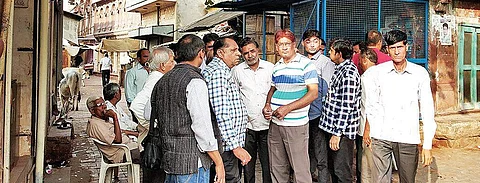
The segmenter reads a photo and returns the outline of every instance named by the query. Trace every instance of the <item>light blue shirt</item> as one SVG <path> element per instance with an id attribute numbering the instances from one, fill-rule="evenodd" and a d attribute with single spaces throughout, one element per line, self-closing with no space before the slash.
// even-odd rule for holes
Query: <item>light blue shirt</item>
<path id="1" fill-rule="evenodd" d="M 311 58 L 312 60 L 311 62 L 314 64 L 318 75 L 318 98 L 313 101 L 310 105 L 309 113 L 308 114 L 310 121 L 321 116 L 323 104 L 325 101 L 325 97 L 327 93 L 329 84 L 335 70 L 335 64 L 327 57 L 323 55 L 323 52 L 319 51 Z"/>
<path id="2" fill-rule="evenodd" d="M 136 65 L 127 71 L 125 78 L 125 94 L 127 103 L 131 103 L 135 98 L 138 93 L 142 90 L 145 83 L 148 77 L 148 73 L 142 65 L 138 63 L 136 63 Z"/>

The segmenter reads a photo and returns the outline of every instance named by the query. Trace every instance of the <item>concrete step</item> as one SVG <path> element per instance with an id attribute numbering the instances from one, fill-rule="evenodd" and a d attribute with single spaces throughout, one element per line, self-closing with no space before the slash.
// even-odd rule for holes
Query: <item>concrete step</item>
<path id="1" fill-rule="evenodd" d="M 434 146 L 438 147 L 461 148 L 474 148 L 480 145 L 480 113 L 468 113 L 464 114 L 454 114 L 434 117 L 437 123 L 437 128 L 435 137 L 434 142 Z"/>

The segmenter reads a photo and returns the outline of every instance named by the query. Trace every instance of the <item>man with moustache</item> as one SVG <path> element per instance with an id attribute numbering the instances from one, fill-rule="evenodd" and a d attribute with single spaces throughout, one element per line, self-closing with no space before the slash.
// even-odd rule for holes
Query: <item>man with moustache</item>
<path id="1" fill-rule="evenodd" d="M 387 44 L 387 49 L 393 61 L 376 66 L 375 75 L 373 79 L 375 83 L 376 92 L 367 99 L 367 107 L 372 105 L 383 110 L 379 111 L 366 109 L 367 116 L 376 115 L 375 120 L 369 120 L 370 128 L 370 133 L 374 165 L 373 172 L 373 182 L 391 182 L 392 176 L 392 151 L 395 158 L 399 172 L 400 182 L 415 182 L 415 177 L 418 164 L 419 149 L 417 145 L 421 143 L 419 128 L 420 128 L 419 114 L 421 113 L 423 128 L 423 148 L 421 155 L 423 166 L 427 166 L 431 164 L 432 160 L 431 148 L 436 129 L 436 124 L 434 120 L 434 107 L 430 84 L 430 78 L 428 72 L 422 67 L 416 64 L 410 62 L 406 59 L 408 47 L 407 42 L 407 34 L 399 30 L 394 30 L 387 33 L 385 40 Z"/>
<path id="2" fill-rule="evenodd" d="M 315 66 L 317 72 L 318 78 L 318 97 L 310 104 L 309 115 L 308 113 L 309 121 L 309 146 L 310 170 L 312 174 L 312 179 L 315 180 L 317 179 L 314 173 L 316 169 L 317 163 L 317 159 L 328 158 L 323 156 L 320 156 L 319 152 L 315 152 L 315 146 L 319 145 L 320 142 L 318 138 L 317 138 L 319 130 L 318 126 L 323 104 L 328 88 L 331 78 L 335 69 L 334 63 L 327 57 L 323 55 L 323 51 L 321 47 L 322 40 L 320 38 L 320 31 L 310 29 L 304 32 L 302 39 L 302 44 L 304 47 L 306 53 L 307 51 L 307 56 Z"/>
<path id="3" fill-rule="evenodd" d="M 268 143 L 271 175 L 273 182 L 288 182 L 290 179 L 290 170 L 293 169 L 293 181 L 300 183 L 312 182 L 310 170 L 310 165 L 308 153 L 309 132 L 309 120 L 308 115 L 309 105 L 318 97 L 318 78 L 316 70 L 311 60 L 300 54 L 296 53 L 296 44 L 295 35 L 289 30 L 279 30 L 275 35 L 276 49 L 281 58 L 275 65 L 272 76 L 272 85 L 269 91 L 263 110 L 264 117 L 268 120 L 271 120 L 268 137 Z"/>
<path id="4" fill-rule="evenodd" d="M 261 60 L 259 57 L 258 43 L 254 40 L 247 37 L 240 44 L 241 52 L 245 60 L 246 61 L 232 68 L 232 76 L 239 87 L 242 101 L 245 103 L 247 109 L 248 115 L 247 132 L 245 144 L 245 148 L 252 157 L 251 161 L 245 166 L 245 183 L 255 183 L 255 169 L 257 154 L 258 153 L 262 168 L 262 174 L 263 182 L 267 183 L 271 182 L 269 166 L 267 138 L 269 126 L 269 121 L 264 118 L 262 114 L 262 109 L 265 104 L 266 97 L 271 85 L 271 77 L 273 70 L 273 64 L 267 61 Z"/>
<path id="5" fill-rule="evenodd" d="M 245 106 L 240 97 L 239 89 L 235 82 L 231 76 L 231 68 L 238 64 L 241 55 L 237 44 L 232 38 L 227 37 L 216 40 L 213 46 L 215 56 L 212 60 L 202 72 L 207 84 L 210 102 L 220 129 L 223 143 L 224 151 L 221 155 L 225 166 L 225 176 L 226 182 L 240 182 L 239 159 L 241 164 L 246 165 L 250 161 L 251 157 L 247 151 L 243 148 L 245 143 L 246 129 L 248 120 Z"/>

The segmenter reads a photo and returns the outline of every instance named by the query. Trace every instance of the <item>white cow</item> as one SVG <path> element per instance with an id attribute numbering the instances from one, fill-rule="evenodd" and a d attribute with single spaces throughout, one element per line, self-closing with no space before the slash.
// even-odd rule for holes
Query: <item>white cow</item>
<path id="1" fill-rule="evenodd" d="M 65 116 L 70 110 L 70 104 L 72 101 L 74 109 L 78 111 L 78 102 L 80 101 L 81 97 L 80 89 L 81 85 L 82 75 L 76 71 L 72 70 L 65 72 L 64 75 L 65 77 L 61 80 L 59 86 L 59 90 L 61 105 L 62 105 L 61 110 L 60 117 L 67 117 Z"/>
<path id="2" fill-rule="evenodd" d="M 81 74 L 82 77 L 81 78 L 82 86 L 85 87 L 85 85 L 84 80 L 86 79 L 90 79 L 90 77 L 88 73 L 89 72 L 87 72 L 82 68 L 84 67 L 66 67 L 68 68 L 63 68 L 62 71 L 63 76 L 66 77 L 66 73 L 70 72 L 71 71 L 75 71 Z"/>

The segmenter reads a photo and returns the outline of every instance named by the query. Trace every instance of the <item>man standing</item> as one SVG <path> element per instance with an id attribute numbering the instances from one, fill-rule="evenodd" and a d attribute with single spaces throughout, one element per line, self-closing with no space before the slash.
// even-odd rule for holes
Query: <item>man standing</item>
<path id="1" fill-rule="evenodd" d="M 359 75 L 357 69 L 350 59 L 353 53 L 352 44 L 347 40 L 336 38 L 330 42 L 330 50 L 329 52 L 331 60 L 336 64 L 334 74 L 331 80 L 321 118 L 319 126 L 321 130 L 319 133 L 320 143 L 320 147 L 319 151 L 321 156 L 329 158 L 318 161 L 319 177 L 319 182 L 327 182 L 329 179 L 327 167 L 330 169 L 331 177 L 333 182 L 353 182 L 352 172 L 354 141 L 356 137 L 360 116 L 361 84 Z"/>
<path id="2" fill-rule="evenodd" d="M 202 66 L 201 69 L 204 69 L 208 63 L 209 64 L 211 62 L 214 56 L 214 52 L 213 47 L 214 42 L 219 39 L 219 36 L 215 33 L 208 33 L 203 36 L 203 41 L 205 45 L 206 56 L 204 62 L 202 62 Z"/>
<path id="3" fill-rule="evenodd" d="M 247 37 L 240 44 L 241 52 L 245 60 L 246 61 L 232 68 L 232 76 L 239 87 L 242 101 L 245 103 L 248 114 L 247 133 L 245 145 L 245 148 L 252 157 L 251 161 L 245 166 L 245 183 L 255 183 L 255 169 L 257 154 L 258 153 L 262 168 L 262 177 L 264 183 L 271 183 L 271 178 L 269 168 L 269 164 L 267 138 L 269 126 L 269 121 L 264 118 L 262 113 L 262 109 L 265 104 L 267 95 L 272 83 L 271 81 L 273 69 L 273 64 L 269 62 L 260 59 L 258 53 L 259 53 L 258 44 L 255 40 Z"/>
<path id="4" fill-rule="evenodd" d="M 148 77 L 148 67 L 146 64 L 149 58 L 150 53 L 148 49 L 144 48 L 143 48 L 137 51 L 137 59 L 138 63 L 136 63 L 134 67 L 127 71 L 125 78 L 125 94 L 128 107 L 142 89 Z M 135 117 L 133 121 L 138 122 Z"/>
<path id="5" fill-rule="evenodd" d="M 369 120 L 374 120 L 374 116 L 371 115 L 367 117 L 365 110 L 373 106 L 366 106 L 366 101 L 369 100 L 371 95 L 376 93 L 376 89 L 374 85 L 375 82 L 373 76 L 375 76 L 375 66 L 377 62 L 377 57 L 376 52 L 370 49 L 360 51 L 360 60 L 359 64 L 360 68 L 365 71 L 361 76 L 362 95 L 361 102 L 361 115 L 360 124 L 356 140 L 356 167 L 357 183 L 368 183 L 373 182 L 372 176 L 373 162 L 371 148 L 369 148 L 370 144 L 370 133 Z M 368 109 L 371 110 L 376 110 L 374 109 Z"/>
<path id="6" fill-rule="evenodd" d="M 267 120 L 271 120 L 268 139 L 268 143 L 272 181 L 275 182 L 288 182 L 290 179 L 290 170 L 293 169 L 293 181 L 299 183 L 312 182 L 308 152 L 309 133 L 308 115 L 309 105 L 318 97 L 318 78 L 315 67 L 309 59 L 300 54 L 296 53 L 296 44 L 295 35 L 289 30 L 279 30 L 275 35 L 276 49 L 281 58 L 275 65 L 272 76 L 272 85 L 267 96 L 266 102 L 262 112 Z"/>
<path id="7" fill-rule="evenodd" d="M 231 38 L 221 38 L 214 43 L 213 47 L 215 55 L 213 59 L 202 72 L 205 78 L 208 88 L 209 98 L 215 114 L 221 133 L 224 149 L 224 153 L 222 153 L 222 158 L 225 166 L 226 182 L 240 182 L 239 166 L 239 159 L 242 165 L 246 165 L 251 159 L 250 154 L 244 149 L 247 121 L 248 123 L 246 107 L 241 100 L 239 90 L 231 76 L 230 69 L 237 65 L 241 55 L 237 43 Z"/>
<path id="8" fill-rule="evenodd" d="M 309 145 L 310 171 L 312 175 L 312 179 L 315 181 L 317 176 L 314 175 L 317 165 L 317 159 L 326 158 L 328 157 L 321 157 L 319 153 L 315 151 L 315 146 L 320 144 L 319 143 L 318 135 L 319 129 L 318 127 L 321 114 L 322 108 L 331 78 L 335 69 L 334 63 L 327 57 L 323 54 L 323 50 L 321 50 L 321 42 L 320 35 L 319 31 L 310 29 L 304 32 L 302 39 L 302 44 L 307 52 L 307 56 L 315 66 L 316 71 L 318 76 L 318 97 L 311 103 L 308 115 L 309 119 Z"/>
<path id="9" fill-rule="evenodd" d="M 423 125 L 424 139 L 421 157 L 424 166 L 430 165 L 432 161 L 432 155 L 430 151 L 432 147 L 432 142 L 436 129 L 436 124 L 434 120 L 434 108 L 430 85 L 430 78 L 428 72 L 422 67 L 413 63 L 409 62 L 406 58 L 408 48 L 407 41 L 407 34 L 398 30 L 394 30 L 387 33 L 386 40 L 388 52 L 392 58 L 392 62 L 387 62 L 376 67 L 375 86 L 378 90 L 372 98 L 367 100 L 367 107 L 369 101 L 375 102 L 379 108 L 382 116 L 379 120 L 370 121 L 370 135 L 372 138 L 372 143 L 373 159 L 375 167 L 373 171 L 374 182 L 391 182 L 392 174 L 392 153 L 393 151 L 399 172 L 400 182 L 415 182 L 415 178 L 419 154 L 417 145 L 421 143 L 419 129 L 419 114 L 421 114 Z M 379 115 L 376 110 L 366 110 L 367 115 Z"/>
<path id="10" fill-rule="evenodd" d="M 371 49 L 375 51 L 377 55 L 378 61 L 377 60 L 377 65 L 392 60 L 391 57 L 384 53 L 380 51 L 382 47 L 383 42 L 383 38 L 381 33 L 379 31 L 375 30 L 370 30 L 366 35 L 366 41 L 365 43 L 368 49 Z M 357 66 L 357 70 L 358 69 L 360 74 L 363 74 L 364 71 L 360 68 L 359 67 L 360 54 L 355 54 L 352 59 L 353 63 Z"/>
<path id="11" fill-rule="evenodd" d="M 102 76 L 102 86 L 104 86 L 109 83 L 110 78 L 111 66 L 112 66 L 110 58 L 108 57 L 108 53 L 105 53 L 103 58 L 100 60 Z"/>
<path id="12" fill-rule="evenodd" d="M 200 69 L 198 68 L 201 64 L 205 55 L 203 50 L 205 46 L 200 38 L 191 34 L 182 37 L 178 42 L 177 59 L 180 63 L 162 77 L 155 86 L 152 92 L 151 103 L 152 107 L 151 120 L 158 122 L 162 143 L 163 156 L 162 166 L 167 174 L 166 183 L 187 182 L 209 183 L 210 167 L 212 161 L 216 164 L 217 182 L 225 182 L 224 174 L 224 167 L 221 156 L 218 151 L 218 146 L 217 141 L 214 136 L 214 130 L 220 130 L 214 127 L 210 118 L 210 113 L 208 103 L 208 91 L 207 86 L 200 73 Z"/>
<path id="13" fill-rule="evenodd" d="M 119 122 L 121 130 L 137 131 L 137 124 L 132 121 L 131 119 L 123 110 L 118 104 L 117 106 L 118 103 L 121 99 L 121 91 L 120 86 L 116 83 L 109 83 L 103 87 L 103 94 L 106 101 L 107 110 L 108 109 L 110 109 L 114 111 L 117 115 Z M 137 135 L 138 137 L 138 131 L 137 133 L 136 137 Z"/>

